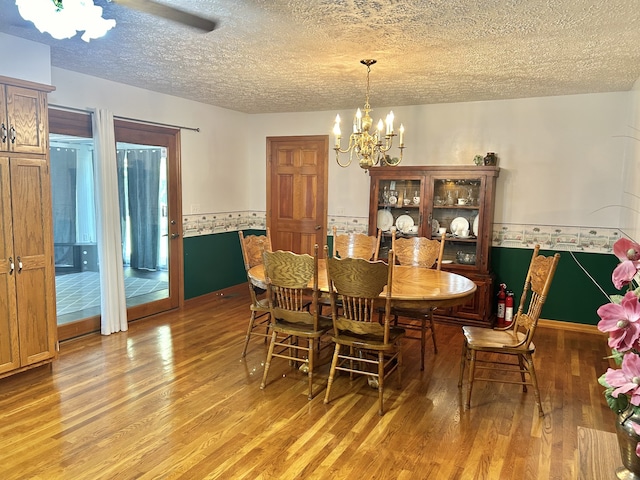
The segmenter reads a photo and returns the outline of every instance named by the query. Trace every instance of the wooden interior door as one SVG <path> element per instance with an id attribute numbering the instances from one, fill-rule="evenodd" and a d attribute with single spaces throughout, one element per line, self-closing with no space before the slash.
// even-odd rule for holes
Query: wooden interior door
<path id="1" fill-rule="evenodd" d="M 301 253 L 313 254 L 313 246 L 317 243 L 321 252 L 327 239 L 326 225 L 328 192 L 327 174 L 328 170 L 328 136 L 300 136 L 296 137 L 267 137 L 267 223 L 271 233 L 273 248 Z"/>
<path id="2" fill-rule="evenodd" d="M 9 157 L 0 157 L 0 374 L 20 367 L 19 355 L 18 332 L 15 285 L 15 269 L 11 267 L 14 262 L 12 225 L 11 212 L 11 197 L 9 165 Z"/>
<path id="3" fill-rule="evenodd" d="M 33 364 L 54 357 L 56 353 L 56 341 L 57 337 L 54 270 L 52 244 L 51 203 L 49 169 L 45 158 L 11 158 L 10 163 L 13 229 L 15 262 L 16 292 L 20 345 L 20 356 L 22 366 Z"/>

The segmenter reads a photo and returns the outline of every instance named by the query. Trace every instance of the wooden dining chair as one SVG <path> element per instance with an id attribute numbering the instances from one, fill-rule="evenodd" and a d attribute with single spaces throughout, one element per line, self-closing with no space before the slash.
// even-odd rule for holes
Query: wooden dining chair
<path id="1" fill-rule="evenodd" d="M 374 261 L 378 260 L 381 236 L 381 231 L 379 228 L 376 236 L 371 236 L 359 233 L 352 233 L 338 234 L 336 225 L 332 226 L 333 236 L 333 245 L 332 256 L 343 258 L 360 258 Z"/>
<path id="2" fill-rule="evenodd" d="M 335 345 L 324 402 L 329 403 L 331 390 L 337 371 L 349 372 L 352 378 L 354 374 L 364 375 L 372 379 L 377 383 L 379 403 L 379 415 L 384 415 L 384 404 L 383 400 L 385 381 L 390 374 L 397 370 L 398 384 L 401 385 L 401 373 L 402 355 L 400 341 L 405 334 L 404 330 L 390 325 L 390 313 L 393 271 L 393 251 L 389 251 L 389 264 L 379 261 L 373 262 L 362 259 L 333 257 L 327 259 L 327 275 L 332 309 L 333 333 L 332 339 Z M 375 319 L 375 312 L 381 301 L 380 295 L 386 287 L 386 293 L 382 300 L 385 312 L 382 324 Z M 338 303 L 338 296 L 342 302 L 339 314 Z"/>
<path id="3" fill-rule="evenodd" d="M 547 256 L 539 255 L 540 246 L 536 244 L 525 280 L 523 291 L 518 308 L 511 325 L 493 329 L 469 326 L 463 326 L 464 339 L 458 386 L 462 388 L 465 365 L 469 364 L 467 386 L 466 407 L 470 408 L 472 388 L 475 381 L 481 381 L 522 384 L 523 392 L 527 392 L 527 385 L 533 386 L 539 416 L 544 416 L 533 359 L 535 348 L 533 338 L 541 311 L 547 297 L 560 255 Z M 502 375 L 491 374 L 483 377 L 476 377 L 476 369 L 502 371 Z M 519 373 L 520 379 L 516 381 L 505 377 L 504 372 Z M 508 361 L 509 357 L 516 360 Z M 529 375 L 530 381 L 525 376 Z"/>
<path id="4" fill-rule="evenodd" d="M 264 253 L 264 265 L 271 320 L 270 328 L 272 333 L 264 368 L 263 378 L 260 388 L 264 390 L 273 357 L 287 359 L 296 367 L 303 366 L 302 371 L 306 370 L 308 377 L 308 399 L 313 399 L 313 385 L 314 363 L 319 352 L 320 338 L 332 328 L 331 318 L 320 316 L 318 306 L 318 247 L 316 243 L 313 256 L 282 251 Z M 312 298 L 310 306 L 308 300 L 308 285 L 312 284 L 311 294 Z M 298 353 L 304 354 L 301 358 Z"/>
<path id="5" fill-rule="evenodd" d="M 397 262 L 401 265 L 407 265 L 440 270 L 444 253 L 445 235 L 439 240 L 420 237 L 396 238 L 395 230 L 392 234 L 392 246 Z M 421 344 L 420 370 L 424 370 L 427 331 L 429 332 L 433 343 L 434 353 L 437 353 L 436 335 L 432 316 L 434 308 L 428 307 L 419 309 L 393 308 L 394 324 L 399 325 L 409 331 L 419 331 L 419 337 L 406 335 L 409 339 L 419 339 Z"/>
<path id="6" fill-rule="evenodd" d="M 271 251 L 272 247 L 269 228 L 267 226 L 266 235 L 249 235 L 245 237 L 242 230 L 238 231 L 250 294 L 251 302 L 250 306 L 251 314 L 242 352 L 242 357 L 246 356 L 249 341 L 252 334 L 264 337 L 265 343 L 269 334 L 269 306 L 267 298 L 264 294 L 265 290 L 254 285 L 248 275 L 249 270 L 253 267 L 263 263 L 263 253 L 266 251 Z"/>
<path id="7" fill-rule="evenodd" d="M 332 227 L 333 237 L 332 256 L 340 258 L 359 258 L 369 260 L 377 261 L 379 253 L 382 232 L 379 228 L 376 236 L 371 236 L 359 233 L 349 233 L 339 234 L 335 225 Z M 320 297 L 320 304 L 321 308 L 330 306 L 330 302 L 328 294 L 323 293 Z"/>

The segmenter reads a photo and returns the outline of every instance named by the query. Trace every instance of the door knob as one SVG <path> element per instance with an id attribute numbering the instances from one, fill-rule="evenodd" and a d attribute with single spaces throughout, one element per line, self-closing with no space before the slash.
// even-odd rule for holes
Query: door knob
<path id="1" fill-rule="evenodd" d="M 172 233 L 171 235 L 171 239 L 175 239 L 179 237 L 180 235 L 177 233 Z"/>
<path id="2" fill-rule="evenodd" d="M 316 225 L 315 228 L 316 231 L 321 230 L 322 226 L 320 225 Z"/>

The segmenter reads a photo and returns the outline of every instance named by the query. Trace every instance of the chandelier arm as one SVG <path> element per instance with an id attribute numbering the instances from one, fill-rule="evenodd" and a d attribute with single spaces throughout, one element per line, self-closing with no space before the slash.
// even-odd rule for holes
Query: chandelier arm
<path id="1" fill-rule="evenodd" d="M 343 151 L 338 148 L 334 148 L 335 151 L 336 149 L 336 161 L 340 167 L 346 168 L 347 167 L 351 164 L 351 156 L 349 156 L 349 158 L 348 162 L 344 163 L 344 164 L 340 162 L 339 155 L 341 153 L 346 153 L 347 151 L 348 150 Z"/>

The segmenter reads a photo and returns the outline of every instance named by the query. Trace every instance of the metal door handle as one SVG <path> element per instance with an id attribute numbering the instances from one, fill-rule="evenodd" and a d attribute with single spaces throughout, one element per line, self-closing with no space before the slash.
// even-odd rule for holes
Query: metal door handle
<path id="1" fill-rule="evenodd" d="M 12 144 L 14 144 L 16 139 L 16 131 L 14 127 L 12 125 L 10 128 L 10 139 Z"/>
<path id="2" fill-rule="evenodd" d="M 0 126 L 0 135 L 2 143 L 5 143 L 7 139 L 7 131 L 6 127 L 4 123 L 3 122 Z"/>
<path id="3" fill-rule="evenodd" d="M 177 233 L 172 233 L 171 235 L 171 239 L 175 239 L 179 237 L 180 235 Z"/>
<path id="4" fill-rule="evenodd" d="M 10 267 L 9 274 L 12 274 L 15 268 L 15 267 L 12 256 L 11 258 L 10 256 L 9 259 Z"/>
<path id="5" fill-rule="evenodd" d="M 18 272 L 19 274 L 22 270 L 23 266 L 20 256 L 17 257 L 18 265 Z"/>
<path id="6" fill-rule="evenodd" d="M 316 225 L 315 228 L 316 232 L 318 230 L 321 230 L 322 226 L 320 225 Z"/>

